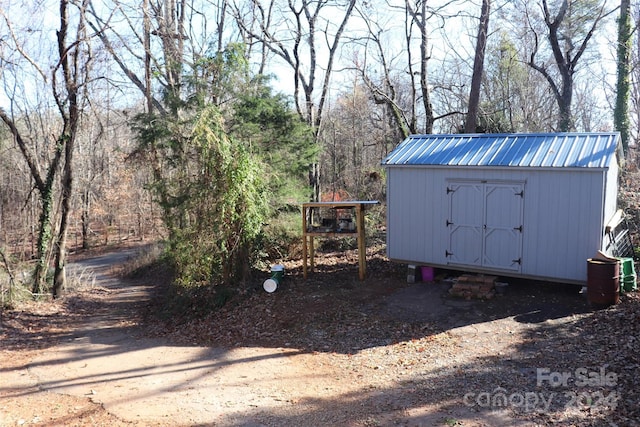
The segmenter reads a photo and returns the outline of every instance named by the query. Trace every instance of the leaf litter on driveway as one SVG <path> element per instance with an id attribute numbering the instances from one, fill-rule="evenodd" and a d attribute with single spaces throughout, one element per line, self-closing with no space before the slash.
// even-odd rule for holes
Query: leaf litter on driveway
<path id="1" fill-rule="evenodd" d="M 165 321 L 149 315 L 149 305 L 132 304 L 127 316 L 117 315 L 117 322 L 80 342 L 77 330 L 95 314 L 109 311 L 120 287 L 97 287 L 70 295 L 64 300 L 3 313 L 1 334 L 4 377 L 11 373 L 11 387 L 2 387 L 2 422 L 9 424 L 64 421 L 74 425 L 284 425 L 452 425 L 481 426 L 518 425 L 634 426 L 640 418 L 640 387 L 637 383 L 639 299 L 635 293 L 624 295 L 620 304 L 601 310 L 592 310 L 581 296 L 547 284 L 514 283 L 506 296 L 489 301 L 458 301 L 434 290 L 439 285 L 427 283 L 406 284 L 406 267 L 389 262 L 375 246 L 368 252 L 368 276 L 363 282 L 357 281 L 357 269 L 343 253 L 317 253 L 317 270 L 302 280 L 299 261 L 285 262 L 287 275 L 282 285 L 272 294 L 261 291 L 258 277 L 255 288 L 202 318 L 176 318 Z M 147 405 L 154 415 L 142 411 L 124 417 L 108 410 L 119 406 L 101 403 L 106 395 L 104 387 L 149 390 L 155 385 L 157 394 L 169 396 L 159 405 Z M 121 375 L 108 381 L 96 373 L 82 389 L 72 394 L 50 393 L 70 378 L 81 378 L 86 363 L 111 360 L 118 365 L 104 371 Z M 162 365 L 177 372 L 195 361 L 202 365 L 175 383 L 153 372 Z M 577 368 L 594 375 L 616 374 L 615 384 L 575 382 Z M 43 385 L 47 364 L 57 357 L 65 364 L 64 377 Z M 567 373 L 575 378 L 560 386 L 539 379 L 539 368 L 550 375 Z M 94 355 L 72 362 L 72 354 L 62 355 L 77 345 Z M 115 345 L 128 349 L 123 360 L 108 354 Z M 229 363 L 217 377 L 214 371 L 220 357 L 227 357 Z M 136 381 L 124 378 L 127 371 L 146 373 Z M 117 342 L 111 333 L 127 338 Z M 146 362 L 135 361 L 139 351 Z M 170 409 L 177 404 L 183 411 Z"/>

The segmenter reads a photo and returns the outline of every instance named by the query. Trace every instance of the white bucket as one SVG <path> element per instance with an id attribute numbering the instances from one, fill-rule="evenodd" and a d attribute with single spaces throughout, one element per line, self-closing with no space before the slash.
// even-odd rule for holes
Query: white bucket
<path id="1" fill-rule="evenodd" d="M 272 279 L 268 279 L 264 281 L 263 286 L 264 290 L 269 293 L 273 293 L 277 288 L 278 284 L 276 280 Z"/>

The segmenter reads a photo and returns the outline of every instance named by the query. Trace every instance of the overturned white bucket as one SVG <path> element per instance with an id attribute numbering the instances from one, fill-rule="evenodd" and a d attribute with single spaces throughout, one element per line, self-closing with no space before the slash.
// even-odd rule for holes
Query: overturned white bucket
<path id="1" fill-rule="evenodd" d="M 268 279 L 264 281 L 263 286 L 264 290 L 268 292 L 269 293 L 273 293 L 277 288 L 278 284 L 275 280 L 271 279 Z"/>
<path id="2" fill-rule="evenodd" d="M 264 290 L 270 293 L 274 292 L 282 281 L 284 276 L 284 265 L 280 264 L 276 264 L 271 269 L 271 277 L 263 282 L 263 286 Z"/>

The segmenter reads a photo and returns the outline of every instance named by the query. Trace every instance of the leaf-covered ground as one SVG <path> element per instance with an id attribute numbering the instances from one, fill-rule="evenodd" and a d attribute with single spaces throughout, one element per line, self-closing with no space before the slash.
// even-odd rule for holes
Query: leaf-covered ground
<path id="1" fill-rule="evenodd" d="M 368 278 L 363 283 L 357 280 L 356 253 L 351 251 L 320 254 L 317 271 L 302 280 L 299 261 L 286 262 L 287 279 L 273 295 L 257 290 L 237 299 L 209 316 L 184 322 L 156 323 L 152 330 L 173 340 L 208 345 L 239 346 L 281 346 L 334 355 L 330 363 L 337 369 L 360 373 L 353 378 L 370 387 L 376 377 L 388 386 L 392 383 L 415 390 L 409 399 L 403 392 L 394 405 L 403 407 L 407 413 L 426 404 L 440 409 L 452 399 L 462 406 L 465 395 L 504 392 L 514 400 L 506 405 L 510 415 L 537 425 L 610 425 L 627 426 L 640 425 L 640 342 L 640 297 L 635 293 L 623 294 L 618 305 L 594 309 L 575 287 L 515 280 L 508 295 L 474 303 L 475 318 L 465 317 L 465 327 L 456 327 L 453 319 L 426 319 L 420 315 L 397 315 L 388 310 L 388 299 L 410 285 L 406 283 L 406 266 L 392 263 L 384 258 L 384 247 L 373 247 L 368 252 Z M 538 385 L 538 375 L 544 376 L 547 371 L 551 375 L 571 375 L 566 383 L 558 384 L 544 379 Z M 476 402 L 470 407 L 479 412 L 493 411 L 504 407 L 484 407 Z M 538 400 L 530 408 L 519 404 L 520 397 Z M 455 272 L 441 272 L 439 279 L 451 279 Z M 442 368 L 424 369 L 430 362 Z M 474 328 L 483 330 L 483 335 L 470 333 Z M 401 423 L 411 418 L 399 417 L 395 421 Z"/>
<path id="2" fill-rule="evenodd" d="M 289 415 L 276 414 L 259 408 L 247 408 L 257 425 L 441 425 L 496 426 L 500 425 L 635 426 L 640 418 L 639 342 L 640 299 L 636 293 L 625 294 L 618 305 L 593 311 L 582 296 L 551 284 L 512 283 L 506 296 L 484 301 L 443 300 L 461 309 L 447 312 L 445 318 L 420 311 L 421 300 L 410 301 L 420 287 L 446 286 L 446 280 L 456 277 L 450 272 L 440 272 L 440 284 L 419 283 L 412 286 L 406 282 L 406 267 L 386 261 L 383 246 L 372 246 L 368 252 L 368 276 L 364 282 L 357 281 L 357 254 L 350 250 L 316 254 L 317 269 L 304 281 L 299 260 L 285 261 L 287 277 L 274 294 L 261 289 L 263 277 L 258 277 L 246 293 L 232 297 L 221 309 L 195 318 L 186 305 L 183 313 L 164 318 L 161 293 L 140 311 L 133 304 L 125 322 L 118 327 L 137 328 L 143 336 L 161 337 L 171 343 L 232 348 L 259 347 L 296 349 L 307 355 L 302 370 L 324 375 L 318 391 L 317 400 L 297 398 L 283 394 L 279 398 Z M 43 392 L 38 385 L 13 376 L 28 371 L 30 360 L 72 336 L 80 324 L 101 311 L 109 311 L 112 290 L 98 285 L 72 293 L 60 301 L 28 304 L 16 310 L 2 312 L 0 363 L 3 381 L 0 387 L 0 425 L 129 425 L 86 398 Z M 566 383 L 553 383 L 565 373 L 571 376 Z M 579 381 L 577 374 L 584 371 L 592 381 Z M 548 376 L 539 385 L 538 368 Z M 154 282 L 158 277 L 149 276 L 143 280 Z"/>

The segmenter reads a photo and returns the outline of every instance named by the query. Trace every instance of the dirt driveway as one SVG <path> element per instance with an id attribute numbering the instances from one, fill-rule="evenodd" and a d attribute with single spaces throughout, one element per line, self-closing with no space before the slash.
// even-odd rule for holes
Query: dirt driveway
<path id="1" fill-rule="evenodd" d="M 3 322 L 8 345 L 1 351 L 0 425 L 83 425 L 356 426 L 427 426 L 450 425 L 479 426 L 590 425 L 611 412 L 611 405 L 592 408 L 567 405 L 567 390 L 540 389 L 536 381 L 537 367 L 561 372 L 584 365 L 586 360 L 563 354 L 563 339 L 571 339 L 572 328 L 591 312 L 584 298 L 557 286 L 514 282 L 505 296 L 486 301 L 449 298 L 447 276 L 441 276 L 439 282 L 408 285 L 401 269 L 371 255 L 369 278 L 361 284 L 352 270 L 343 271 L 333 259 L 304 282 L 290 263 L 286 283 L 273 294 L 257 291 L 241 301 L 232 303 L 205 319 L 183 323 L 142 324 L 139 314 L 148 303 L 150 284 L 122 282 L 111 275 L 113 265 L 124 261 L 132 252 L 120 252 L 82 261 L 73 266 L 82 276 L 96 279 L 90 288 L 65 302 L 67 311 L 43 315 L 56 342 L 26 349 L 18 345 L 19 314 Z M 510 399 L 503 405 L 486 404 L 479 397 L 502 394 Z M 77 317 L 52 332 L 55 318 L 72 311 Z"/>

